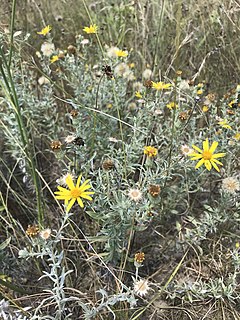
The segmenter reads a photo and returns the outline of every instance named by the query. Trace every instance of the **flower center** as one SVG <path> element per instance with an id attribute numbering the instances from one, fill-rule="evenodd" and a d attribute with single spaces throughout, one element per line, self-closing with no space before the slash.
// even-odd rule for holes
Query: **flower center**
<path id="1" fill-rule="evenodd" d="M 202 154 L 203 159 L 206 160 L 210 160 L 212 157 L 212 153 L 208 151 L 204 151 Z"/>
<path id="2" fill-rule="evenodd" d="M 139 192 L 136 190 L 134 191 L 132 191 L 132 196 L 134 197 L 138 197 L 139 196 Z"/>
<path id="3" fill-rule="evenodd" d="M 81 191 L 77 188 L 73 188 L 75 189 L 71 190 L 71 197 L 73 198 L 77 198 L 81 196 Z"/>

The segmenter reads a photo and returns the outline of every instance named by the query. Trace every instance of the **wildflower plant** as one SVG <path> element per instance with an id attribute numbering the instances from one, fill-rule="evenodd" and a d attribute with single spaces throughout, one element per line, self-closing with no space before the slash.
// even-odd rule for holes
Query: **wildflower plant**
<path id="1" fill-rule="evenodd" d="M 154 44 L 146 51 L 148 40 L 144 22 L 148 14 L 155 16 L 154 3 L 145 10 L 129 1 L 117 6 L 94 4 L 94 10 L 83 0 L 85 23 L 79 26 L 71 40 L 58 39 L 58 28 L 52 23 L 39 31 L 33 30 L 30 35 L 13 37 L 13 23 L 11 34 L 1 34 L 3 45 L 0 49 L 1 118 L 0 122 L 4 144 L 1 161 L 1 236 L 8 238 L 11 233 L 11 245 L 4 247 L 12 257 L 16 269 L 19 261 L 28 263 L 26 288 L 37 297 L 30 309 L 21 308 L 29 319 L 74 319 L 80 315 L 84 319 L 107 318 L 136 320 L 145 313 L 148 318 L 153 309 L 157 318 L 161 317 L 154 308 L 160 298 L 175 306 L 179 303 L 181 310 L 189 307 L 188 303 L 199 301 L 219 303 L 222 311 L 225 306 L 233 308 L 240 298 L 237 282 L 239 275 L 239 251 L 235 244 L 239 239 L 239 116 L 239 83 L 227 92 L 215 92 L 202 77 L 204 66 L 216 53 L 211 51 L 201 63 L 190 62 L 201 67 L 196 74 L 186 71 L 179 63 L 185 59 L 182 53 L 187 44 L 192 51 L 196 47 L 192 33 L 181 43 L 181 28 L 185 29 L 185 24 L 171 15 L 178 3 L 168 10 L 162 7 Z M 166 52 L 163 24 L 168 28 L 174 23 L 175 41 Z M 29 300 L 29 293 L 16 290 L 13 302 L 24 301 L 24 306 Z M 4 298 L 0 315 L 16 316 Z M 158 41 L 161 41 L 162 60 L 161 71 L 158 66 Z M 221 20 L 218 16 L 212 26 L 214 34 L 219 34 L 218 24 Z M 130 32 L 141 22 L 142 34 Z M 1 255 L 0 259 L 7 270 L 8 256 Z M 228 22 L 234 20 L 234 13 L 229 12 Z M 23 277 L 12 274 L 14 283 Z M 149 30 L 153 30 L 154 20 L 150 18 Z M 30 41 L 35 46 L 31 53 L 28 48 Z M 39 286 L 32 286 L 33 280 L 38 281 Z M 183 13 L 185 6 L 175 12 Z M 165 317 L 176 318 L 176 313 Z"/>

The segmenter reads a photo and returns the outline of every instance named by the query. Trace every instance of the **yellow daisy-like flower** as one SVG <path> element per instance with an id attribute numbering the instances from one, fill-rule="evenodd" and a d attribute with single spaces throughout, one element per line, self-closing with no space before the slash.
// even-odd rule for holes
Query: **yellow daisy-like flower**
<path id="1" fill-rule="evenodd" d="M 203 90 L 201 89 L 199 90 L 197 90 L 197 94 L 199 95 L 203 94 Z"/>
<path id="2" fill-rule="evenodd" d="M 232 127 L 229 125 L 227 120 L 225 119 L 223 120 L 218 122 L 218 124 L 222 126 L 223 128 L 232 130 Z"/>
<path id="3" fill-rule="evenodd" d="M 128 52 L 126 51 L 120 50 L 116 50 L 115 52 L 118 57 L 127 57 L 128 56 Z"/>
<path id="4" fill-rule="evenodd" d="M 79 176 L 77 182 L 76 187 L 74 184 L 71 175 L 68 175 L 65 181 L 69 189 L 69 190 L 60 186 L 58 186 L 58 191 L 55 192 L 56 196 L 54 197 L 59 200 L 64 200 L 65 202 L 65 206 L 67 206 L 66 211 L 69 212 L 69 211 L 72 207 L 74 204 L 76 200 L 81 208 L 85 207 L 81 198 L 86 199 L 91 201 L 93 199 L 89 196 L 95 192 L 89 191 L 85 191 L 92 187 L 88 184 L 90 180 L 89 179 L 87 180 L 80 186 L 81 179 L 82 175 Z"/>
<path id="5" fill-rule="evenodd" d="M 234 136 L 233 138 L 237 140 L 240 140 L 240 133 L 238 131 Z"/>
<path id="6" fill-rule="evenodd" d="M 220 161 L 216 160 L 217 158 L 224 157 L 226 153 L 220 153 L 214 154 L 214 152 L 218 146 L 218 142 L 214 141 L 211 146 L 210 148 L 209 146 L 209 142 L 207 138 L 203 143 L 203 150 L 194 145 L 191 146 L 199 153 L 195 152 L 194 152 L 188 155 L 192 157 L 191 160 L 199 160 L 199 161 L 195 167 L 197 170 L 203 163 L 209 172 L 213 166 L 218 172 L 220 172 L 220 171 L 217 165 L 223 165 Z"/>
<path id="7" fill-rule="evenodd" d="M 141 95 L 140 91 L 136 91 L 135 94 L 136 97 L 141 99 L 142 97 L 142 93 Z"/>
<path id="8" fill-rule="evenodd" d="M 157 155 L 158 151 L 155 147 L 149 146 L 145 146 L 144 149 L 144 154 L 145 154 L 149 157 L 153 157 Z"/>
<path id="9" fill-rule="evenodd" d="M 175 102 L 171 102 L 167 104 L 167 108 L 171 110 L 175 108 L 178 108 L 178 106 Z"/>
<path id="10" fill-rule="evenodd" d="M 233 100 L 229 102 L 228 105 L 228 106 L 232 108 L 233 104 L 237 103 L 236 102 L 236 100 Z"/>
<path id="11" fill-rule="evenodd" d="M 152 88 L 157 89 L 155 90 L 160 90 L 169 89 L 170 86 L 171 88 L 171 84 L 169 83 L 165 84 L 164 82 L 153 82 L 152 80 L 151 84 L 152 82 Z"/>
<path id="12" fill-rule="evenodd" d="M 53 55 L 50 60 L 51 63 L 53 63 L 59 60 L 59 56 L 57 55 Z"/>
<path id="13" fill-rule="evenodd" d="M 92 24 L 94 25 L 90 25 L 89 27 L 84 27 L 83 31 L 87 33 L 88 34 L 96 34 L 97 32 L 98 26 L 96 24 Z"/>
<path id="14" fill-rule="evenodd" d="M 202 108 L 202 111 L 205 112 L 203 113 L 208 112 L 209 108 L 208 106 L 204 105 Z"/>
<path id="15" fill-rule="evenodd" d="M 41 30 L 42 31 L 37 32 L 37 34 L 46 36 L 52 29 L 53 28 L 49 25 L 48 25 Z"/>

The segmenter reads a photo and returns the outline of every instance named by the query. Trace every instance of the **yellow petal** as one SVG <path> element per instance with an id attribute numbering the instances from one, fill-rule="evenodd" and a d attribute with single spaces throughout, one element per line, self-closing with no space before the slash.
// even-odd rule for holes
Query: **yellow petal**
<path id="1" fill-rule="evenodd" d="M 214 152 L 216 149 L 218 145 L 218 142 L 216 141 L 214 141 L 211 146 L 209 150 L 210 153 L 214 153 Z"/>
<path id="2" fill-rule="evenodd" d="M 205 167 L 206 167 L 208 171 L 210 171 L 212 167 L 211 162 L 209 160 L 205 160 L 204 163 L 205 163 Z"/>
<path id="3" fill-rule="evenodd" d="M 203 165 L 205 160 L 203 159 L 201 159 L 197 164 L 195 167 L 197 169 L 202 165 Z"/>
<path id="4" fill-rule="evenodd" d="M 218 164 L 223 166 L 223 164 L 219 161 L 215 159 L 212 159 L 212 161 Z"/>
<path id="5" fill-rule="evenodd" d="M 89 185 L 84 185 L 86 186 L 82 186 L 78 189 L 82 192 L 83 192 L 88 189 L 92 187 Z"/>
<path id="6" fill-rule="evenodd" d="M 86 185 L 90 180 L 91 179 L 87 179 L 86 182 L 85 180 L 81 186 L 82 187 Z"/>
<path id="7" fill-rule="evenodd" d="M 55 191 L 54 193 L 57 195 L 66 195 L 66 196 L 70 195 L 70 191 L 68 190 L 64 191 Z"/>
<path id="8" fill-rule="evenodd" d="M 71 175 L 68 175 L 65 180 L 66 180 L 66 183 L 71 191 L 73 189 L 75 188 Z"/>
<path id="9" fill-rule="evenodd" d="M 83 194 L 82 193 L 81 197 L 88 200 L 92 201 L 93 200 L 89 195 Z"/>
<path id="10" fill-rule="evenodd" d="M 74 204 L 76 200 L 76 198 L 75 198 L 71 199 L 71 200 L 68 205 L 66 209 L 66 210 L 68 213 Z"/>
<path id="11" fill-rule="evenodd" d="M 191 146 L 196 150 L 201 153 L 203 152 L 200 148 L 194 145 Z"/>
<path id="12" fill-rule="evenodd" d="M 80 185 L 82 175 L 83 174 L 79 175 L 76 186 L 78 188 Z"/>
<path id="13" fill-rule="evenodd" d="M 218 167 L 214 161 L 211 161 L 212 166 L 219 172 L 220 172 L 219 168 Z"/>
<path id="14" fill-rule="evenodd" d="M 84 206 L 84 205 L 80 197 L 78 197 L 77 200 L 78 203 L 81 208 L 85 207 Z"/>
<path id="15" fill-rule="evenodd" d="M 205 151 L 209 151 L 209 142 L 207 138 L 204 142 L 203 140 L 203 150 Z"/>
<path id="16" fill-rule="evenodd" d="M 197 154 L 197 155 L 190 159 L 191 160 L 197 160 L 202 158 L 202 155 L 201 154 Z"/>
<path id="17" fill-rule="evenodd" d="M 71 198 L 71 196 L 60 195 L 58 195 L 54 197 L 57 199 L 60 200 L 70 200 Z"/>
<path id="18" fill-rule="evenodd" d="M 212 157 L 213 159 L 223 157 L 227 154 L 225 153 L 219 153 L 212 155 Z"/>
<path id="19" fill-rule="evenodd" d="M 56 187 L 59 189 L 57 190 L 64 191 L 69 191 L 67 189 L 60 186 Z"/>

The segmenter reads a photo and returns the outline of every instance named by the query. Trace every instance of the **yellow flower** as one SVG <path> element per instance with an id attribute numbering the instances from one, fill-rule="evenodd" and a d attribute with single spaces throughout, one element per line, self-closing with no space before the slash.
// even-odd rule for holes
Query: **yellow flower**
<path id="1" fill-rule="evenodd" d="M 195 167 L 197 170 L 203 163 L 209 172 L 213 166 L 218 172 L 220 171 L 217 165 L 223 165 L 220 161 L 216 160 L 217 158 L 224 157 L 226 153 L 221 153 L 213 154 L 216 149 L 218 145 L 218 142 L 214 141 L 209 149 L 209 142 L 207 138 L 203 143 L 203 150 L 194 145 L 191 146 L 200 153 L 194 152 L 188 155 L 192 157 L 191 160 L 199 160 L 199 161 Z"/>
<path id="2" fill-rule="evenodd" d="M 136 97 L 141 99 L 142 97 L 142 93 L 141 95 L 140 91 L 136 91 L 135 94 Z"/>
<path id="3" fill-rule="evenodd" d="M 204 112 L 207 112 L 209 110 L 208 106 L 204 105 L 202 108 L 203 113 Z"/>
<path id="4" fill-rule="evenodd" d="M 201 90 L 197 90 L 197 94 L 200 95 L 203 93 L 203 90 L 199 89 Z"/>
<path id="5" fill-rule="evenodd" d="M 171 85 L 170 83 L 165 84 L 164 82 L 153 82 L 152 80 L 152 87 L 157 90 L 162 90 L 167 89 L 172 86 Z"/>
<path id="6" fill-rule="evenodd" d="M 84 27 L 83 31 L 87 33 L 88 34 L 96 34 L 97 32 L 98 26 L 95 24 L 91 25 L 89 26 L 91 27 Z"/>
<path id="7" fill-rule="evenodd" d="M 153 157 L 157 155 L 158 151 L 155 147 L 149 146 L 145 146 L 144 149 L 144 154 L 145 154 L 149 157 Z"/>
<path id="8" fill-rule="evenodd" d="M 129 66 L 131 69 L 135 67 L 135 63 L 130 63 Z"/>
<path id="9" fill-rule="evenodd" d="M 227 120 L 225 119 L 223 120 L 218 122 L 218 124 L 222 126 L 224 128 L 232 130 L 232 127 L 229 125 Z"/>
<path id="10" fill-rule="evenodd" d="M 240 140 L 240 133 L 239 132 L 235 134 L 233 138 L 237 140 Z"/>
<path id="11" fill-rule="evenodd" d="M 53 63 L 59 60 L 59 56 L 57 55 L 53 55 L 50 60 L 51 63 Z"/>
<path id="12" fill-rule="evenodd" d="M 174 108 L 178 108 L 178 106 L 175 102 L 171 102 L 167 104 L 167 108 L 171 110 Z"/>
<path id="13" fill-rule="evenodd" d="M 48 25 L 41 30 L 42 31 L 37 32 L 37 34 L 46 36 L 52 29 L 53 28 L 49 25 Z"/>
<path id="14" fill-rule="evenodd" d="M 126 51 L 120 50 L 116 50 L 115 52 L 118 57 L 127 57 L 128 56 L 128 52 Z"/>
<path id="15" fill-rule="evenodd" d="M 85 191 L 90 188 L 92 187 L 87 183 L 91 180 L 87 180 L 80 186 L 81 179 L 82 175 L 79 176 L 77 182 L 76 187 L 74 184 L 71 175 L 68 175 L 66 179 L 66 183 L 67 185 L 70 190 L 67 189 L 60 186 L 58 186 L 58 191 L 55 192 L 56 195 L 55 198 L 60 200 L 64 200 L 65 202 L 65 206 L 67 206 L 66 210 L 67 212 L 71 209 L 74 204 L 76 200 L 81 208 L 85 207 L 81 198 L 89 200 L 93 200 L 92 199 L 89 195 L 94 194 L 94 192 Z"/>
<path id="16" fill-rule="evenodd" d="M 228 106 L 232 108 L 233 104 L 237 103 L 236 102 L 236 100 L 233 100 L 229 102 L 228 105 Z"/>
<path id="17" fill-rule="evenodd" d="M 202 83 L 198 83 L 197 87 L 200 88 L 201 88 L 205 85 Z"/>

